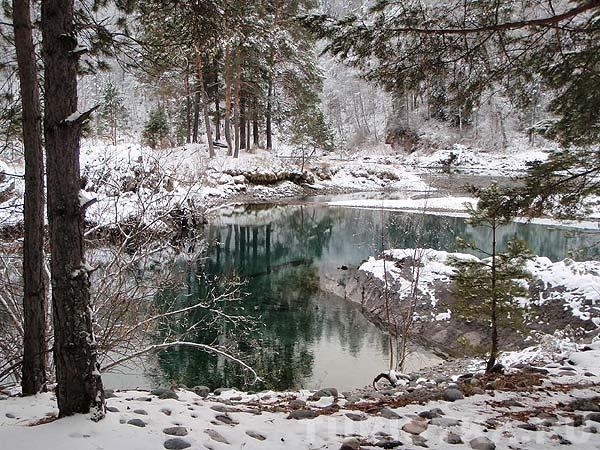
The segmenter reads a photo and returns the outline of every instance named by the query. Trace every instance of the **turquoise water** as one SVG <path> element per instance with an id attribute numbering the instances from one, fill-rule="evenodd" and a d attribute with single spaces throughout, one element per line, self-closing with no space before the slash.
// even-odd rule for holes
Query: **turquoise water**
<path id="1" fill-rule="evenodd" d="M 386 370 L 389 352 L 386 335 L 365 319 L 356 306 L 320 289 L 324 279 L 333 278 L 340 265 L 357 266 L 363 260 L 385 248 L 420 246 L 449 251 L 458 251 L 455 240 L 459 236 L 471 239 L 484 249 L 490 238 L 488 230 L 468 226 L 462 218 L 328 207 L 319 203 L 290 206 L 249 205 L 223 210 L 205 229 L 207 247 L 201 258 L 180 266 L 179 280 L 185 287 L 165 289 L 155 301 L 169 305 L 175 296 L 178 307 L 211 297 L 207 292 L 222 293 L 226 284 L 233 280 L 242 282 L 240 289 L 244 294 L 240 301 L 228 301 L 220 304 L 228 314 L 254 317 L 256 324 L 252 329 L 235 329 L 228 321 L 205 312 L 196 312 L 168 325 L 181 331 L 194 322 L 200 324 L 186 339 L 226 346 L 255 368 L 264 381 L 254 388 L 288 389 L 333 386 L 343 389 L 368 384 L 378 371 Z M 221 357 L 214 357 L 187 347 L 161 352 L 152 371 L 146 375 L 155 384 L 160 380 L 172 380 L 189 386 L 206 385 L 212 388 L 227 386 L 243 387 L 249 379 L 239 366 Z M 598 258 L 597 234 L 529 224 L 511 224 L 502 229 L 499 240 L 502 244 L 515 234 L 529 243 L 533 252 L 556 260 L 564 258 L 573 250 L 584 250 L 580 258 Z M 417 369 L 432 362 L 432 356 L 421 353 L 413 356 L 409 369 Z M 114 384 L 124 383 L 117 377 Z"/>

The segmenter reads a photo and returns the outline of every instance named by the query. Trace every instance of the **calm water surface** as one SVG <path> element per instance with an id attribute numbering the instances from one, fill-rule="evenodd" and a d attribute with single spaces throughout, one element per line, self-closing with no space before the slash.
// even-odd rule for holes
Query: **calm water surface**
<path id="1" fill-rule="evenodd" d="M 363 260 L 380 252 L 382 248 L 423 246 L 445 251 L 462 251 L 456 245 L 457 236 L 469 238 L 485 248 L 491 237 L 486 229 L 469 227 L 462 218 L 330 207 L 311 203 L 297 206 L 276 206 L 254 205 L 224 209 L 206 229 L 208 248 L 203 258 L 181 266 L 179 276 L 185 289 L 164 289 L 156 300 L 167 302 L 176 297 L 179 305 L 193 304 L 221 285 L 217 280 L 235 277 L 244 282 L 242 289 L 246 294 L 239 303 L 227 311 L 258 317 L 258 324 L 252 331 L 238 332 L 225 325 L 217 329 L 200 329 L 192 337 L 198 342 L 231 343 L 258 372 L 265 381 L 260 387 L 283 389 L 335 386 L 343 390 L 368 384 L 378 371 L 387 370 L 389 352 L 386 335 L 365 319 L 356 306 L 319 289 L 321 278 L 336 272 L 341 265 L 356 266 Z M 135 370 L 129 375 L 105 375 L 106 385 L 114 387 L 149 387 L 171 380 L 190 386 L 207 385 L 212 388 L 227 386 L 242 387 L 246 379 L 239 367 L 222 358 L 213 357 L 192 349 L 180 348 L 163 352 L 143 374 Z M 597 234 L 529 224 L 511 224 L 502 230 L 499 242 L 504 243 L 515 234 L 528 242 L 534 253 L 556 260 L 562 259 L 576 249 L 580 258 L 589 259 L 598 257 Z M 416 352 L 409 363 L 410 371 L 439 361 L 428 352 Z M 193 316 L 188 320 L 210 320 Z"/>

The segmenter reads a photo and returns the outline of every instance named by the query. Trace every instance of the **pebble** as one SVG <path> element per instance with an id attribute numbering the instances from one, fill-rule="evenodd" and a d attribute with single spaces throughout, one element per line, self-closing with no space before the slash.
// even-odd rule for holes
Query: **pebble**
<path id="1" fill-rule="evenodd" d="M 462 440 L 461 436 L 455 433 L 448 433 L 448 434 L 444 440 L 449 444 L 455 445 L 459 444 L 463 444 L 463 440 Z"/>
<path id="2" fill-rule="evenodd" d="M 114 394 L 114 390 L 110 389 L 106 389 L 105 391 L 104 389 L 104 395 L 105 399 L 115 398 L 118 397 Z"/>
<path id="3" fill-rule="evenodd" d="M 472 439 L 469 443 L 472 449 L 477 450 L 495 450 L 496 446 L 495 443 L 486 437 L 477 437 L 479 438 Z"/>
<path id="4" fill-rule="evenodd" d="M 236 425 L 239 423 L 235 421 L 230 417 L 226 415 L 218 415 L 214 417 L 218 421 L 228 425 Z"/>
<path id="5" fill-rule="evenodd" d="M 191 444 L 185 440 L 180 438 L 173 438 L 165 441 L 163 445 L 165 449 L 172 450 L 181 450 L 187 448 L 191 446 Z"/>
<path id="6" fill-rule="evenodd" d="M 442 427 L 446 427 L 459 426 L 461 422 L 459 419 L 448 418 L 444 417 L 437 417 L 439 418 L 435 418 L 431 419 L 430 424 L 433 425 Z"/>
<path id="7" fill-rule="evenodd" d="M 428 447 L 426 443 L 427 441 L 428 440 L 419 435 L 416 435 L 412 436 L 412 441 L 414 445 L 427 448 Z"/>
<path id="8" fill-rule="evenodd" d="M 534 424 L 528 423 L 523 423 L 516 426 L 527 431 L 538 431 L 538 426 Z"/>
<path id="9" fill-rule="evenodd" d="M 207 386 L 195 386 L 192 390 L 195 394 L 199 396 L 205 398 L 209 396 L 210 390 Z"/>
<path id="10" fill-rule="evenodd" d="M 108 412 L 112 412 L 114 413 L 119 412 L 119 409 L 115 407 L 109 406 L 107 406 L 106 409 Z"/>
<path id="11" fill-rule="evenodd" d="M 312 395 L 312 399 L 317 400 L 318 400 L 322 397 L 332 397 L 337 398 L 338 396 L 338 390 L 335 388 L 324 388 L 319 390 Z"/>
<path id="12" fill-rule="evenodd" d="M 215 405 L 211 406 L 211 409 L 217 412 L 223 413 L 227 413 L 240 412 L 240 409 L 234 407 L 223 405 Z"/>
<path id="13" fill-rule="evenodd" d="M 139 427 L 145 427 L 146 425 L 146 424 L 143 420 L 136 418 L 132 419 L 126 422 L 127 424 Z"/>
<path id="14" fill-rule="evenodd" d="M 401 417 L 400 415 L 388 408 L 382 408 L 380 411 L 380 415 L 385 418 L 391 420 L 400 419 Z"/>
<path id="15" fill-rule="evenodd" d="M 585 418 L 585 420 L 588 420 L 596 422 L 600 422 L 600 413 L 589 413 Z"/>
<path id="16" fill-rule="evenodd" d="M 214 390 L 214 394 L 218 396 L 219 395 L 222 393 L 233 389 L 229 388 L 218 388 Z"/>
<path id="17" fill-rule="evenodd" d="M 342 443 L 342 445 L 339 450 L 360 450 L 360 441 L 357 440 L 359 439 L 353 438 L 347 438 L 349 439 L 345 439 Z"/>
<path id="18" fill-rule="evenodd" d="M 413 420 L 402 427 L 402 430 L 408 433 L 415 435 L 417 435 L 423 432 L 427 429 L 427 423 L 423 421 L 417 421 Z"/>
<path id="19" fill-rule="evenodd" d="M 446 414 L 439 408 L 433 408 L 433 409 L 419 413 L 419 416 L 423 418 L 430 419 L 436 418 L 440 417 Z"/>
<path id="20" fill-rule="evenodd" d="M 135 409 L 137 410 L 133 410 L 133 413 L 141 415 L 148 415 L 147 411 L 146 411 L 142 409 Z"/>
<path id="21" fill-rule="evenodd" d="M 6 417 L 11 419 L 15 419 L 17 417 L 14 414 L 10 413 L 6 413 L 5 415 Z"/>
<path id="22" fill-rule="evenodd" d="M 170 409 L 166 408 L 162 408 L 161 410 L 160 408 L 160 412 L 161 412 L 166 415 L 169 416 L 171 415 L 172 411 Z"/>
<path id="23" fill-rule="evenodd" d="M 375 442 L 375 447 L 386 449 L 394 449 L 403 446 L 403 444 L 401 441 L 391 440 L 383 440 L 376 443 Z"/>
<path id="24" fill-rule="evenodd" d="M 345 416 L 354 421 L 362 421 L 367 420 L 367 418 L 366 416 L 362 414 L 350 413 L 346 413 Z"/>
<path id="25" fill-rule="evenodd" d="M 570 405 L 574 410 L 583 411 L 596 412 L 600 412 L 600 408 L 597 404 L 592 401 L 588 399 L 578 399 L 574 401 Z"/>
<path id="26" fill-rule="evenodd" d="M 179 426 L 175 426 L 175 427 L 164 428 L 162 433 L 169 435 L 182 437 L 187 435 L 188 433 L 187 429 L 184 427 Z"/>
<path id="27" fill-rule="evenodd" d="M 307 419 L 313 419 L 317 417 L 317 413 L 315 411 L 311 410 L 295 410 L 290 412 L 287 418 L 288 419 L 294 419 L 298 420 Z"/>
<path id="28" fill-rule="evenodd" d="M 245 433 L 249 436 L 257 440 L 262 441 L 266 440 L 266 436 L 265 436 L 262 434 L 251 430 L 247 430 Z"/>
<path id="29" fill-rule="evenodd" d="M 459 400 L 464 399 L 464 395 L 463 394 L 459 389 L 453 388 L 449 388 L 444 391 L 444 400 L 452 402 Z"/>
<path id="30" fill-rule="evenodd" d="M 211 429 L 206 429 L 204 432 L 209 435 L 210 438 L 218 442 L 224 443 L 225 444 L 229 444 L 229 443 L 226 438 L 216 431 Z"/>

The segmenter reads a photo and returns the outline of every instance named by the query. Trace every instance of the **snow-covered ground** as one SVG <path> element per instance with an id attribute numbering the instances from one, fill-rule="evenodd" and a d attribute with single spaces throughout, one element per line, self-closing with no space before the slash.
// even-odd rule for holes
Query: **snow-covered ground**
<path id="1" fill-rule="evenodd" d="M 112 393 L 107 401 L 109 412 L 104 420 L 94 423 L 85 414 L 56 420 L 57 408 L 53 392 L 25 398 L 0 395 L 0 440 L 3 448 L 15 450 L 36 448 L 69 450 L 106 449 L 140 450 L 152 448 L 263 449 L 348 449 L 403 448 L 418 446 L 440 449 L 499 449 L 600 448 L 600 401 L 598 383 L 600 379 L 600 342 L 585 347 L 562 341 L 551 340 L 553 348 L 537 346 L 505 356 L 504 362 L 512 365 L 506 376 L 498 375 L 486 377 L 477 373 L 435 381 L 414 375 L 401 387 L 381 392 L 338 393 L 329 387 L 316 395 L 310 391 L 245 393 L 232 390 L 207 395 L 202 389 L 188 390 L 128 391 Z"/>
<path id="2" fill-rule="evenodd" d="M 534 298 L 524 298 L 519 301 L 521 307 L 528 311 L 533 307 L 539 308 L 551 302 L 583 321 L 591 321 L 596 327 L 600 327 L 600 261 L 591 261 L 577 262 L 570 259 L 554 262 L 545 257 L 536 256 L 527 262 L 526 267 L 532 277 L 528 284 L 536 287 L 538 295 Z M 412 288 L 412 277 L 400 263 L 408 258 L 414 260 L 420 260 L 420 266 L 418 287 L 420 298 L 431 304 L 430 320 L 443 321 L 451 318 L 450 310 L 438 308 L 437 289 L 440 283 L 448 284 L 456 269 L 450 265 L 449 258 L 477 260 L 476 256 L 460 253 L 451 253 L 430 249 L 391 249 L 384 252 L 386 258 L 377 258 L 371 257 L 358 268 L 360 270 L 383 282 L 385 272 L 389 284 L 401 299 L 409 296 Z"/>

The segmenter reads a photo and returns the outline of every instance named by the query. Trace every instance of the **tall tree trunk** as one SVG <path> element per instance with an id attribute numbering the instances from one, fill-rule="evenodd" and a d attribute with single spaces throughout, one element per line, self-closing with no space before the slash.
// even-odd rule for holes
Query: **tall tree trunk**
<path id="1" fill-rule="evenodd" d="M 202 106 L 206 130 L 207 139 L 209 150 L 209 157 L 212 158 L 215 156 L 211 124 L 208 107 L 209 103 L 208 95 L 207 95 L 204 83 L 203 70 L 202 59 L 200 51 L 197 47 L 196 50 L 196 68 L 198 85 L 201 90 Z"/>
<path id="2" fill-rule="evenodd" d="M 236 52 L 236 85 L 235 90 L 234 113 L 234 119 L 235 141 L 234 158 L 239 158 L 240 140 L 240 102 L 241 80 L 241 53 L 239 47 Z"/>
<path id="3" fill-rule="evenodd" d="M 498 350 L 498 340 L 497 317 L 497 303 L 496 280 L 496 233 L 497 229 L 495 221 L 492 227 L 492 250 L 491 273 L 491 286 L 492 290 L 491 313 L 491 344 L 490 355 L 486 367 L 486 373 L 490 373 L 495 366 Z"/>
<path id="4" fill-rule="evenodd" d="M 259 147 L 259 135 L 258 112 L 258 103 L 256 97 L 254 98 L 253 107 L 252 127 L 253 135 L 253 144 L 255 147 Z"/>
<path id="5" fill-rule="evenodd" d="M 266 146 L 267 150 L 272 150 L 272 108 L 273 86 L 272 75 L 269 75 L 268 88 L 267 98 L 266 117 L 266 131 L 265 129 L 266 137 Z"/>
<path id="6" fill-rule="evenodd" d="M 189 62 L 186 68 L 185 75 L 185 82 L 186 104 L 186 143 L 190 143 L 191 141 L 191 96 L 189 80 Z"/>
<path id="7" fill-rule="evenodd" d="M 251 139 L 251 125 L 250 114 L 250 110 L 248 110 L 246 116 L 246 147 L 247 151 L 251 151 L 251 143 L 250 145 Z"/>
<path id="8" fill-rule="evenodd" d="M 192 133 L 192 142 L 197 144 L 198 140 L 199 128 L 200 112 L 201 104 L 200 106 L 201 100 L 200 87 L 196 81 L 194 100 L 194 109 Z"/>
<path id="9" fill-rule="evenodd" d="M 231 102 L 232 80 L 232 71 L 233 71 L 231 59 L 231 52 L 228 45 L 225 52 L 225 76 L 224 74 L 225 82 L 225 114 L 224 121 L 225 131 L 225 136 L 228 147 L 228 151 L 227 155 L 231 157 L 233 150 L 231 135 Z"/>
<path id="10" fill-rule="evenodd" d="M 247 117 L 246 110 L 246 99 L 243 97 L 241 97 L 240 102 L 240 149 L 246 149 L 246 115 Z"/>
<path id="11" fill-rule="evenodd" d="M 214 76 L 213 80 L 214 82 L 213 91 L 215 110 L 215 140 L 220 142 L 221 138 L 221 112 L 220 108 L 219 85 L 219 73 L 218 62 L 217 58 L 213 58 L 213 66 Z"/>
<path id="12" fill-rule="evenodd" d="M 46 381 L 46 325 L 47 305 L 44 278 L 44 258 L 43 251 L 44 229 L 44 179 L 40 102 L 34 46 L 33 42 L 29 0 L 13 0 L 14 39 L 17 57 L 22 105 L 22 124 L 25 159 L 24 233 L 23 252 L 23 266 L 24 296 L 23 301 L 24 331 L 22 377 L 22 395 L 33 395 L 45 389 Z"/>
<path id="13" fill-rule="evenodd" d="M 41 17 L 43 44 L 45 111 L 44 128 L 47 157 L 48 215 L 51 256 L 52 300 L 54 331 L 54 360 L 56 368 L 57 396 L 60 417 L 80 413 L 93 412 L 92 418 L 98 420 L 104 416 L 105 410 L 103 387 L 98 365 L 96 343 L 93 332 L 90 293 L 89 269 L 84 259 L 84 209 L 79 200 L 80 184 L 79 143 L 82 125 L 88 118 L 91 112 L 77 114 L 77 56 L 75 51 L 77 44 L 73 24 L 74 0 L 43 0 Z"/>

